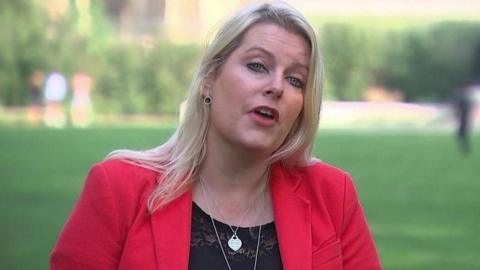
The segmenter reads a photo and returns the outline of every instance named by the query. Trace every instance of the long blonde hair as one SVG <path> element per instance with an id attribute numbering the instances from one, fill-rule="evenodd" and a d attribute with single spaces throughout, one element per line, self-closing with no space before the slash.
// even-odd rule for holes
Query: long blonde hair
<path id="1" fill-rule="evenodd" d="M 305 18 L 295 9 L 283 2 L 264 3 L 248 6 L 227 20 L 218 31 L 210 45 L 206 49 L 197 72 L 188 91 L 186 111 L 183 120 L 179 125 L 174 134 L 163 144 L 155 148 L 144 151 L 118 150 L 108 154 L 107 159 L 122 159 L 140 166 L 161 172 L 157 184 L 148 201 L 148 208 L 151 213 L 157 210 L 189 189 L 197 177 L 199 168 L 206 154 L 206 137 L 209 124 L 208 109 L 203 102 L 202 90 L 208 77 L 215 76 L 230 54 L 240 45 L 244 33 L 252 26 L 259 23 L 273 23 L 305 38 L 310 47 L 309 73 L 305 89 L 303 109 L 283 143 L 270 157 L 270 163 L 279 161 L 288 166 L 305 166 L 310 162 L 312 147 L 318 125 L 321 105 L 321 95 L 323 83 L 323 68 L 315 33 Z"/>

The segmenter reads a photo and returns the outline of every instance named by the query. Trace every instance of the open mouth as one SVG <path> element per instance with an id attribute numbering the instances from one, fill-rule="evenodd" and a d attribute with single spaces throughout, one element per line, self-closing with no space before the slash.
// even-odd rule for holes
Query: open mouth
<path id="1" fill-rule="evenodd" d="M 256 114 L 262 117 L 268 119 L 273 120 L 275 119 L 277 114 L 276 111 L 265 107 L 261 107 L 254 110 L 255 114 Z"/>

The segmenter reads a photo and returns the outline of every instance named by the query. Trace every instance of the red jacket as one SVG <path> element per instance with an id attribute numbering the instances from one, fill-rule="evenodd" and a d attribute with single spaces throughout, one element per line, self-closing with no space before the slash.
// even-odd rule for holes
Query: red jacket
<path id="1" fill-rule="evenodd" d="M 156 182 L 159 173 L 117 160 L 110 160 L 95 165 L 91 170 L 77 204 L 62 231 L 51 255 L 51 269 L 66 269 L 70 270 L 85 269 L 94 270 L 101 269 L 188 270 L 191 226 L 192 194 L 190 190 L 151 215 L 147 211 L 146 202 Z M 382 269 L 379 259 L 351 178 L 340 170 L 324 163 L 319 162 L 314 165 L 302 169 L 286 170 L 278 164 L 273 165 L 270 183 L 277 234 L 283 266 L 287 270 L 297 270 L 318 269 L 371 270 Z"/>

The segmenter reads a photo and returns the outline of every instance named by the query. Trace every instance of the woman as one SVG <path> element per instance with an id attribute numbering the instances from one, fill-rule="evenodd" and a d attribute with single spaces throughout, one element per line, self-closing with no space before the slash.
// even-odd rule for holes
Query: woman
<path id="1" fill-rule="evenodd" d="M 375 247 L 350 177 L 339 169 L 313 159 L 310 154 L 319 119 L 322 79 L 321 60 L 313 29 L 299 13 L 285 4 L 277 2 L 273 4 L 261 4 L 244 9 L 224 24 L 206 51 L 189 93 L 185 118 L 173 136 L 163 145 L 145 152 L 118 151 L 111 154 L 107 160 L 94 166 L 87 179 L 84 190 L 53 251 L 51 259 L 52 269 L 362 269 L 382 269 Z"/>

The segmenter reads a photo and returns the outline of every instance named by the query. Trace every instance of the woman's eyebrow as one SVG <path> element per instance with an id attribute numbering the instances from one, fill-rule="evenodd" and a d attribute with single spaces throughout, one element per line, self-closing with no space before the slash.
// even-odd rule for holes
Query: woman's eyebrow
<path id="1" fill-rule="evenodd" d="M 265 54 L 269 57 L 274 58 L 274 54 L 269 51 L 261 47 L 255 46 L 256 47 L 252 47 L 245 51 L 248 53 L 249 52 L 255 51 L 259 51 Z"/>
<path id="2" fill-rule="evenodd" d="M 267 57 L 271 58 L 275 58 L 275 56 L 269 51 L 264 48 L 256 46 L 250 48 L 245 51 L 247 53 L 254 51 L 259 51 L 267 55 Z M 296 62 L 292 65 L 296 68 L 302 68 L 308 71 L 309 71 L 309 66 L 301 63 L 300 62 Z"/>

